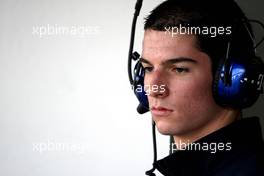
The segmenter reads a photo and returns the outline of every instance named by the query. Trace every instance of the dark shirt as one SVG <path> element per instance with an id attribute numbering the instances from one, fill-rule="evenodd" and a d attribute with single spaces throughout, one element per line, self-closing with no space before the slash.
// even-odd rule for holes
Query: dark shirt
<path id="1" fill-rule="evenodd" d="M 194 144 L 197 144 L 196 147 L 190 147 L 185 150 L 178 150 L 172 154 L 154 163 L 154 165 L 164 176 L 264 176 L 264 146 L 259 119 L 255 116 L 250 118 L 244 118 L 234 122 L 194 142 Z"/>

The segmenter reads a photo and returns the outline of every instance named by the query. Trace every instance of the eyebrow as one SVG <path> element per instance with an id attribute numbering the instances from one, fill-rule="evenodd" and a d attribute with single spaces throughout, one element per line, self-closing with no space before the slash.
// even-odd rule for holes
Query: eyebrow
<path id="1" fill-rule="evenodd" d="M 198 62 L 195 60 L 190 58 L 184 57 L 177 57 L 179 58 L 174 58 L 166 60 L 167 61 L 162 62 L 162 65 L 171 65 L 176 63 L 185 62 L 190 62 L 195 64 Z M 141 56 L 140 61 L 141 63 L 145 63 L 150 65 L 154 65 L 152 64 L 151 63 L 151 62 L 146 59 L 142 57 Z"/>

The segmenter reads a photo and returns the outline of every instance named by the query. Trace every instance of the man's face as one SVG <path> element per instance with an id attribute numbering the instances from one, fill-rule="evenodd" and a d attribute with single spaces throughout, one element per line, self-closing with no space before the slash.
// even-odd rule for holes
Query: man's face
<path id="1" fill-rule="evenodd" d="M 151 87 L 155 86 L 160 88 L 159 91 L 155 90 L 149 92 L 148 99 L 153 120 L 155 121 L 158 129 L 162 134 L 177 135 L 183 135 L 187 133 L 192 133 L 203 128 L 213 120 L 222 109 L 215 102 L 212 95 L 212 81 L 211 64 L 209 56 L 198 49 L 196 43 L 196 37 L 189 35 L 179 35 L 172 37 L 166 34 L 163 31 L 147 30 L 145 32 L 143 43 L 143 51 L 141 61 L 145 70 L 145 77 L 144 84 Z"/>

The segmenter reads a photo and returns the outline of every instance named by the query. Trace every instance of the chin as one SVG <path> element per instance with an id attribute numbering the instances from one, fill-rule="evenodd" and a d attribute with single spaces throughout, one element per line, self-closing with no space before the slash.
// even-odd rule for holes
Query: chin
<path id="1" fill-rule="evenodd" d="M 173 131 L 177 130 L 174 128 L 176 127 L 171 124 L 171 123 L 163 121 L 157 121 L 156 124 L 157 129 L 161 134 L 166 135 L 173 135 L 176 133 Z"/>
<path id="2" fill-rule="evenodd" d="M 158 132 L 164 135 L 180 135 L 184 134 L 190 130 L 190 126 L 189 128 L 188 124 L 178 121 L 177 122 L 175 121 L 161 119 L 157 119 L 153 120 L 155 121 Z"/>

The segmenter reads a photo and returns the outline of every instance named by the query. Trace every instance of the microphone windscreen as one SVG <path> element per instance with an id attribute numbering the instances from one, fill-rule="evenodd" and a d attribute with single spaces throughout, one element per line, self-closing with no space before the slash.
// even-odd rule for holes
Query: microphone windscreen
<path id="1" fill-rule="evenodd" d="M 149 111 L 149 109 L 144 106 L 140 103 L 137 108 L 137 112 L 140 114 L 143 114 Z"/>

